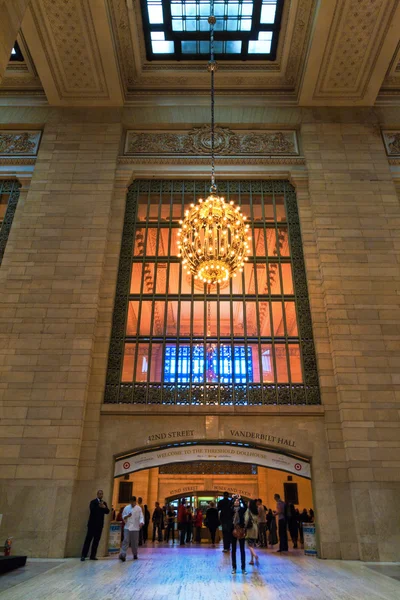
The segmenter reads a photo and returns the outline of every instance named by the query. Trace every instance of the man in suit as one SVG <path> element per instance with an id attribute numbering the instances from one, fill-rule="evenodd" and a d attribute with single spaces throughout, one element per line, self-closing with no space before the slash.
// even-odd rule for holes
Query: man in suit
<path id="1" fill-rule="evenodd" d="M 104 515 L 109 514 L 110 511 L 106 503 L 103 499 L 103 490 L 98 490 L 96 498 L 90 502 L 89 508 L 90 514 L 87 526 L 87 533 L 82 550 L 81 561 L 85 561 L 91 544 L 90 560 L 97 560 L 96 555 L 104 524 Z"/>

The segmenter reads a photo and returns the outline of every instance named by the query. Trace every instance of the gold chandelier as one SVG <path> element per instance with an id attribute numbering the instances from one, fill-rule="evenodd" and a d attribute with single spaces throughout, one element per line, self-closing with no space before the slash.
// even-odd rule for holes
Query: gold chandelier
<path id="1" fill-rule="evenodd" d="M 246 222 L 246 217 L 242 214 L 239 206 L 235 207 L 233 201 L 225 202 L 224 198 L 218 195 L 215 179 L 215 158 L 214 141 L 215 133 L 214 100 L 215 95 L 214 76 L 217 69 L 217 64 L 214 58 L 214 27 L 216 20 L 214 14 L 214 2 L 211 2 L 211 15 L 208 19 L 210 26 L 210 49 L 211 53 L 208 69 L 211 74 L 211 181 L 210 194 L 205 200 L 199 199 L 197 205 L 191 204 L 190 209 L 186 210 L 184 220 L 180 221 L 181 227 L 178 233 L 179 239 L 178 245 L 179 251 L 178 256 L 183 258 L 182 263 L 186 271 L 192 274 L 194 278 L 210 286 L 226 282 L 242 270 L 250 252 L 248 241 L 252 238 L 247 237 L 249 226 Z"/>

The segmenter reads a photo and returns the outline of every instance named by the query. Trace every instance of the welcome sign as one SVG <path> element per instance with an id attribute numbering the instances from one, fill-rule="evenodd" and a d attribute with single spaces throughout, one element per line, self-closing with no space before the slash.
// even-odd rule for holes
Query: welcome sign
<path id="1" fill-rule="evenodd" d="M 118 477 L 129 473 L 173 463 L 203 461 L 222 461 L 255 464 L 259 466 L 282 470 L 311 480 L 310 464 L 306 461 L 293 457 L 271 451 L 248 447 L 217 444 L 213 445 L 199 444 L 200 445 L 180 446 L 150 451 L 125 457 L 117 460 L 115 464 L 114 476 Z"/>

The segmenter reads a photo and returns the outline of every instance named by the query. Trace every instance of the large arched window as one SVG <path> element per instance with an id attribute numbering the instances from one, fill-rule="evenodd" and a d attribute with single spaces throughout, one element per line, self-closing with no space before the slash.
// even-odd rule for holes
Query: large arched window
<path id="1" fill-rule="evenodd" d="M 243 272 L 226 284 L 211 288 L 199 283 L 183 271 L 177 248 L 179 222 L 189 204 L 207 194 L 208 181 L 138 181 L 131 186 L 128 196 L 107 380 L 106 402 L 162 403 L 167 404 L 292 404 L 319 403 L 318 384 L 296 201 L 293 187 L 285 181 L 221 182 L 219 188 L 222 195 L 239 203 L 251 226 L 252 252 Z"/>

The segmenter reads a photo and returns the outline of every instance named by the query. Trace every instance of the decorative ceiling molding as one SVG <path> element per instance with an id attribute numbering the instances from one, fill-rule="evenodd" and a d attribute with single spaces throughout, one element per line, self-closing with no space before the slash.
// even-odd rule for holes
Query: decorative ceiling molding
<path id="1" fill-rule="evenodd" d="M 256 157 L 263 156 L 299 156 L 296 130 L 233 131 L 228 128 L 216 126 L 215 131 L 215 151 L 218 156 Z M 124 156 L 147 156 L 151 155 L 192 156 L 211 155 L 211 130 L 209 124 L 187 131 L 179 132 L 127 131 L 124 152 Z"/>
<path id="2" fill-rule="evenodd" d="M 0 133 L 0 157 L 19 157 L 23 156 L 28 157 L 36 157 L 37 155 L 42 133 L 42 131 L 32 131 L 10 130 L 2 130 Z"/>
<path id="3" fill-rule="evenodd" d="M 316 105 L 345 104 L 372 105 L 375 100 L 383 81 L 384 75 L 392 58 L 398 43 L 398 34 L 394 25 L 396 18 L 400 16 L 398 0 L 326 0 L 322 0 L 317 14 L 312 43 L 308 59 L 301 97 L 301 105 Z"/>
<path id="4" fill-rule="evenodd" d="M 119 156 L 118 163 L 124 165 L 142 164 L 163 165 L 210 165 L 210 159 L 196 156 L 192 157 L 173 157 L 161 158 L 158 156 L 149 157 L 137 156 Z M 251 166 L 262 165 L 306 165 L 305 157 L 297 157 L 291 156 L 289 157 L 225 157 L 222 158 L 216 157 L 216 164 L 221 165 L 238 165 L 242 166 L 247 165 Z"/>
<path id="5" fill-rule="evenodd" d="M 140 2 L 133 0 L 107 0 L 114 40 L 125 97 L 128 100 L 138 95 L 167 94 L 188 94 L 205 95 L 209 93 L 209 76 L 203 61 L 171 62 L 147 61 L 143 35 Z M 218 82 L 218 94 L 255 95 L 270 94 L 274 96 L 284 94 L 288 101 L 295 102 L 296 93 L 300 83 L 300 75 L 309 39 L 315 6 L 314 0 L 286 0 L 284 8 L 276 61 L 244 62 L 219 61 Z M 257 86 L 253 85 L 257 77 Z"/>

